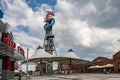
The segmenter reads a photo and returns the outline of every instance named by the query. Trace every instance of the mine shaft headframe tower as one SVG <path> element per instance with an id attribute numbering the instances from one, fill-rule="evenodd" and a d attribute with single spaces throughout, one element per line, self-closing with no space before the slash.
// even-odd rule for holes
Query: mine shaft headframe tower
<path id="1" fill-rule="evenodd" d="M 55 19 L 52 17 L 55 16 L 54 12 L 48 11 L 47 12 L 46 17 L 44 22 L 45 22 L 44 28 L 45 32 L 45 36 L 43 46 L 44 50 L 49 53 L 54 55 L 58 55 L 57 54 L 55 47 L 53 38 L 55 37 L 52 32 L 52 28 L 55 23 Z"/>

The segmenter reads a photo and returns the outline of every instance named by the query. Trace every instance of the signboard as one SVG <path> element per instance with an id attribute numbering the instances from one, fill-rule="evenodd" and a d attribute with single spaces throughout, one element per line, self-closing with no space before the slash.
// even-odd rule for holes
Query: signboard
<path id="1" fill-rule="evenodd" d="M 17 46 L 17 45 L 14 41 L 10 39 L 10 35 L 8 34 L 3 34 L 1 40 L 1 41 L 7 45 L 12 47 L 16 49 L 17 49 L 23 56 L 25 52 L 24 51 L 22 47 L 21 46 Z"/>

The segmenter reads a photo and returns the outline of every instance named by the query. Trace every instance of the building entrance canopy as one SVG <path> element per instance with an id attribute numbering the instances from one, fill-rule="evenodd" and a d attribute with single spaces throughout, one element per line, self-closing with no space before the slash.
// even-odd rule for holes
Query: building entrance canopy
<path id="1" fill-rule="evenodd" d="M 91 65 L 93 64 L 89 61 L 81 59 L 74 58 L 68 57 L 52 57 L 48 60 L 50 61 L 54 61 L 59 63 L 62 64 L 76 65 L 78 64 L 87 65 Z"/>
<path id="2" fill-rule="evenodd" d="M 72 57 L 66 55 L 65 57 L 59 56 L 54 56 L 50 54 L 45 51 L 40 47 L 35 51 L 35 53 L 29 58 L 28 62 L 32 62 L 36 63 L 40 62 L 41 63 L 46 61 L 51 62 L 57 62 L 61 64 L 71 64 L 75 65 L 78 64 L 87 65 L 91 65 L 93 64 L 89 61 L 80 59 L 79 57 L 74 57 L 76 56 Z M 28 61 L 26 60 L 24 61 L 22 62 L 25 63 Z M 70 53 L 71 53 L 71 52 L 70 51 Z"/>
<path id="3" fill-rule="evenodd" d="M 90 61 L 79 59 L 72 58 L 66 57 L 38 57 L 40 58 L 35 58 L 31 59 L 31 57 L 28 61 L 28 62 L 34 62 L 35 63 L 48 61 L 49 62 L 57 62 L 61 64 L 66 64 L 77 65 L 78 64 L 87 65 L 91 66 L 89 65 L 93 65 Z M 24 62 L 23 60 L 23 64 L 27 62 L 27 61 L 26 59 Z"/>
<path id="4" fill-rule="evenodd" d="M 23 60 L 24 59 L 24 55 L 23 54 L 22 55 L 20 51 L 12 47 L 7 45 L 4 43 L 0 41 L 0 55 L 8 56 L 12 59 L 19 61 L 19 60 Z"/>

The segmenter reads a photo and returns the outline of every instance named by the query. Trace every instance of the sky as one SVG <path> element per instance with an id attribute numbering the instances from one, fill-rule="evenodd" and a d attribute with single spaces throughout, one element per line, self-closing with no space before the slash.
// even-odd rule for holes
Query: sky
<path id="1" fill-rule="evenodd" d="M 112 58 L 113 54 L 114 54 L 119 51 L 120 45 L 120 35 L 119 37 L 120 31 L 120 4 L 120 0 L 0 0 L 0 9 L 2 9 L 4 16 L 2 20 L 3 21 L 9 23 L 11 26 L 11 30 L 14 36 L 16 42 L 17 42 L 23 47 L 25 51 L 29 48 L 29 57 L 34 53 L 36 49 L 39 45 L 43 46 L 44 36 L 45 36 L 45 32 L 43 28 L 44 24 L 44 20 L 46 13 L 46 11 L 51 11 L 55 12 L 55 17 L 54 17 L 56 21 L 55 25 L 53 27 L 53 33 L 55 36 L 54 41 L 58 56 L 59 55 L 65 55 L 69 49 L 73 49 L 77 56 L 78 56 L 82 59 L 93 61 L 92 60 L 99 56 L 110 58 Z"/>

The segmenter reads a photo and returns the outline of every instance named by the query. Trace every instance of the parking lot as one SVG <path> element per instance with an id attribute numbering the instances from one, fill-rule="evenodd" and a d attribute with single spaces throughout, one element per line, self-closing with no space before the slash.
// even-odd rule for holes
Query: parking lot
<path id="1" fill-rule="evenodd" d="M 105 74 L 91 73 L 93 74 L 87 73 L 81 73 L 79 74 L 71 74 L 67 75 L 69 74 L 62 75 L 64 74 L 56 75 L 51 75 L 37 76 L 31 76 L 31 80 L 120 80 L 120 74 Z M 25 76 L 21 78 L 23 79 L 21 80 L 26 80 Z M 18 80 L 16 77 L 15 80 Z"/>

